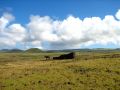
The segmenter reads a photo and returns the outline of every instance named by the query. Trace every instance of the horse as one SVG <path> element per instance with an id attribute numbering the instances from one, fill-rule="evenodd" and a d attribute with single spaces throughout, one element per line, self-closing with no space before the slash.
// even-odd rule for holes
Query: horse
<path id="1" fill-rule="evenodd" d="M 43 56 L 47 59 L 45 60 L 49 60 L 50 58 L 50 56 Z"/>

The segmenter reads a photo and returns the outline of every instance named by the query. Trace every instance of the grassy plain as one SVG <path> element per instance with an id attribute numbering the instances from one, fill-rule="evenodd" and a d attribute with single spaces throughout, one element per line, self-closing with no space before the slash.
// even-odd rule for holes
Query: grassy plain
<path id="1" fill-rule="evenodd" d="M 71 60 L 47 60 L 47 62 L 44 58 L 44 55 L 57 56 L 62 54 L 66 52 L 58 52 L 56 53 L 0 53 L 0 90 L 120 90 L 120 58 L 119 56 L 120 52 L 76 52 L 76 58 Z"/>

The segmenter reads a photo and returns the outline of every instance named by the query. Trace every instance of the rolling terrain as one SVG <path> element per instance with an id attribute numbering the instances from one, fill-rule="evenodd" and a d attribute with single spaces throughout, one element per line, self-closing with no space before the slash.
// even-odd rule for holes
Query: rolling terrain
<path id="1" fill-rule="evenodd" d="M 76 52 L 76 57 L 75 59 L 63 60 L 52 60 L 52 57 L 62 55 L 60 54 L 69 53 L 67 52 L 42 52 L 38 53 L 28 52 L 13 53 L 7 52 L 5 53 L 1 52 L 0 55 L 0 90 L 120 90 L 120 52 L 116 51 L 90 51 Z M 45 60 L 44 56 L 47 55 L 51 56 L 51 60 Z"/>

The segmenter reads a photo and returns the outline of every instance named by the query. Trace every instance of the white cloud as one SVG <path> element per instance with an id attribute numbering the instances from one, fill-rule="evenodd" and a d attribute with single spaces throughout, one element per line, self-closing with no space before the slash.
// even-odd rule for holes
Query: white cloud
<path id="1" fill-rule="evenodd" d="M 55 20 L 47 16 L 42 17 L 38 15 L 32 15 L 30 18 L 30 22 L 26 25 L 28 26 L 24 27 L 20 24 L 18 23 L 17 25 L 16 23 L 12 24 L 9 25 L 10 21 L 13 20 L 14 17 L 12 15 L 8 14 L 3 15 L 0 19 L 0 47 L 12 47 L 17 45 L 15 44 L 21 44 L 27 42 L 26 47 L 37 47 L 43 49 L 62 49 L 79 48 L 83 46 L 88 46 L 97 44 L 102 45 L 114 44 L 115 45 L 120 45 L 120 22 L 119 17 L 120 9 L 116 14 L 116 19 L 115 17 L 111 15 L 106 15 L 103 20 L 99 17 L 87 17 L 82 20 L 79 17 L 69 16 L 65 19 L 63 20 Z"/>
<path id="2" fill-rule="evenodd" d="M 34 41 L 38 41 L 42 42 L 38 45 L 41 46 L 43 48 L 45 48 L 45 46 L 42 46 L 42 43 L 47 42 L 49 46 L 49 49 L 56 49 L 73 48 L 78 48 L 82 46 L 87 46 L 95 44 L 106 45 L 111 43 L 117 45 L 119 45 L 120 43 L 120 21 L 115 19 L 114 16 L 110 15 L 106 15 L 104 19 L 102 19 L 98 17 L 84 18 L 84 20 L 81 20 L 80 18 L 72 16 L 69 16 L 65 19 L 61 21 L 57 20 L 53 20 L 49 17 L 47 16 L 43 17 L 37 16 L 32 16 L 32 18 L 29 24 L 28 25 L 29 28 L 32 33 L 32 36 L 34 36 Z M 47 48 L 48 50 L 48 47 Z"/>
<path id="3" fill-rule="evenodd" d="M 7 25 L 13 20 L 14 20 L 14 16 L 12 16 L 12 15 L 8 13 L 4 13 L 2 17 L 0 19 L 0 32 L 4 30 Z"/>
<path id="4" fill-rule="evenodd" d="M 119 9 L 115 16 L 116 16 L 116 18 L 120 20 L 120 9 Z"/>
<path id="5" fill-rule="evenodd" d="M 23 27 L 19 24 L 13 24 L 9 26 L 8 29 L 7 34 L 8 32 L 9 36 L 8 34 L 9 38 L 13 39 L 15 42 L 23 42 L 26 37 L 26 33 L 27 34 L 24 27 Z"/>
<path id="6" fill-rule="evenodd" d="M 23 43 L 25 38 L 26 38 L 26 32 L 24 27 L 19 24 L 10 24 L 9 26 L 9 24 L 13 19 L 14 21 L 14 16 L 10 15 L 12 14 L 7 13 L 3 14 L 3 15 L 0 19 L 0 49 L 3 48 L 11 48 L 15 47 L 17 43 Z"/>

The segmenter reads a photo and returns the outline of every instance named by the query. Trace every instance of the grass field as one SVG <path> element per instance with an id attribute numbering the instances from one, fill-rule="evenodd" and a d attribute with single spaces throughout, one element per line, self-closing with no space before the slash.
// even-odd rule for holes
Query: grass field
<path id="1" fill-rule="evenodd" d="M 47 60 L 47 62 L 44 58 L 44 55 L 57 56 L 65 52 L 61 52 L 59 53 L 0 53 L 0 90 L 120 90 L 120 58 L 119 56 L 120 52 L 77 52 L 76 54 L 76 58 L 71 60 Z"/>

